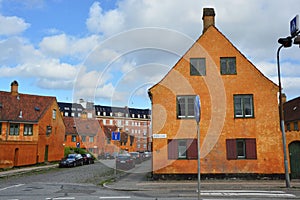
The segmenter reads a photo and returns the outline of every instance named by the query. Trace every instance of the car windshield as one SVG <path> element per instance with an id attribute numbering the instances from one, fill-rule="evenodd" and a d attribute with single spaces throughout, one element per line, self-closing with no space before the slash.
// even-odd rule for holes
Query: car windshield
<path id="1" fill-rule="evenodd" d="M 118 159 L 121 160 L 126 160 L 130 158 L 129 156 L 125 155 L 123 156 L 118 156 Z"/>
<path id="2" fill-rule="evenodd" d="M 71 154 L 66 157 L 69 158 L 74 159 L 75 157 L 75 155 L 73 154 Z"/>

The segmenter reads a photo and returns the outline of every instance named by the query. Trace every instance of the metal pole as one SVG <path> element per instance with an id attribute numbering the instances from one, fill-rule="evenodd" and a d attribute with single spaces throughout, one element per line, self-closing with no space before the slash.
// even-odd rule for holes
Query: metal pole
<path id="1" fill-rule="evenodd" d="M 198 200 L 202 199 L 201 198 L 200 184 L 201 180 L 200 171 L 200 129 L 199 122 L 197 122 L 197 135 L 198 141 L 197 139 L 198 143 L 197 141 L 198 156 Z"/>
<path id="2" fill-rule="evenodd" d="M 278 73 L 279 91 L 279 110 L 280 122 L 280 126 L 282 135 L 282 139 L 284 158 L 285 178 L 287 188 L 290 188 L 290 181 L 288 165 L 287 157 L 286 140 L 285 129 L 283 113 L 283 109 L 282 94 L 281 80 L 280 69 L 279 55 L 280 51 L 283 46 L 282 44 L 278 49 L 277 54 L 277 61 Z"/>

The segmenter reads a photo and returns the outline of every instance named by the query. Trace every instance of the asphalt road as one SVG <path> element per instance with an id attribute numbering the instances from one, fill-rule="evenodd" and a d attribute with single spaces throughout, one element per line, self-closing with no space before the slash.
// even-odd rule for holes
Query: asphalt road
<path id="1" fill-rule="evenodd" d="M 104 181 L 114 177 L 114 160 L 106 160 L 90 165 L 81 166 L 73 168 L 54 168 L 37 172 L 33 172 L 12 176 L 4 177 L 0 178 L 0 200 L 41 200 L 51 200 L 86 199 L 90 200 L 97 199 L 133 199 L 146 200 L 193 199 L 198 199 L 197 194 L 195 190 L 196 186 L 194 182 L 155 182 L 147 181 L 146 175 L 151 168 L 151 161 L 144 162 L 128 172 L 126 175 L 122 174 L 115 183 L 108 184 L 110 188 L 100 186 Z M 300 197 L 298 194 L 300 190 L 296 188 L 292 191 L 286 191 L 279 187 L 275 190 L 253 189 L 247 190 L 235 189 L 225 190 L 215 189 L 215 185 L 206 183 L 201 191 L 201 200 L 224 199 L 249 199 L 253 200 L 258 199 L 297 199 Z M 116 190 L 116 187 L 121 187 L 126 189 Z M 138 186 L 147 190 L 139 190 Z"/>

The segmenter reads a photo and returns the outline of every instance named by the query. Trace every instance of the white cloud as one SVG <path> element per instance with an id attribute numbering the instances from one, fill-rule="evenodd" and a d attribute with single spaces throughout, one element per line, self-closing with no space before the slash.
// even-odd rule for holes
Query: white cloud
<path id="1" fill-rule="evenodd" d="M 13 35 L 18 35 L 25 31 L 26 29 L 30 27 L 30 24 L 25 22 L 23 19 L 15 16 L 4 16 L 0 15 L 0 35 L 8 36 Z"/>
<path id="2" fill-rule="evenodd" d="M 104 33 L 105 35 L 109 35 L 114 34 L 120 31 L 122 26 L 124 25 L 124 18 L 122 15 L 122 13 L 117 10 L 110 10 L 104 13 L 99 2 L 94 2 L 90 9 L 89 13 L 89 17 L 86 21 L 86 24 L 89 31 L 93 33 Z"/>
<path id="3" fill-rule="evenodd" d="M 95 35 L 92 35 L 88 37 L 82 38 L 78 38 L 64 34 L 60 34 L 58 35 L 51 36 L 45 37 L 43 38 L 39 45 L 43 53 L 49 55 L 56 57 L 73 56 L 74 58 L 78 58 L 83 59 L 87 56 L 90 51 L 96 47 L 99 42 L 99 36 Z"/>

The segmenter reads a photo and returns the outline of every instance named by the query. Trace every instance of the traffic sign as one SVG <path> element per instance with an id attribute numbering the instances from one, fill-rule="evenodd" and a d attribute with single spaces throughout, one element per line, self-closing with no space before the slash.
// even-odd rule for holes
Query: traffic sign
<path id="1" fill-rule="evenodd" d="M 196 122 L 198 123 L 200 122 L 201 112 L 201 105 L 200 98 L 197 94 L 197 96 L 195 96 L 194 105 L 194 113 Z"/>
<path id="2" fill-rule="evenodd" d="M 76 144 L 76 148 L 80 148 L 80 142 L 77 142 Z"/>
<path id="3" fill-rule="evenodd" d="M 112 132 L 112 136 L 111 139 L 113 140 L 120 141 L 120 132 Z"/>
<path id="4" fill-rule="evenodd" d="M 296 36 L 296 35 L 299 30 L 299 15 L 296 15 L 290 22 L 290 33 L 292 37 Z"/>

